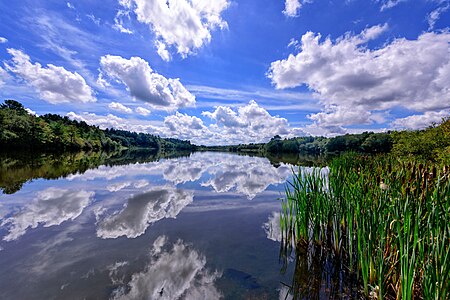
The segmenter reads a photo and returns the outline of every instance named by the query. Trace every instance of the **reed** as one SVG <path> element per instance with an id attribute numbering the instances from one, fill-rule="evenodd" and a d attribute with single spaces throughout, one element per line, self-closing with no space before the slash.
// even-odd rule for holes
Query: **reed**
<path id="1" fill-rule="evenodd" d="M 352 154 L 347 154 L 336 158 L 329 164 L 329 174 L 325 175 L 322 169 L 309 170 L 299 169 L 286 187 L 286 196 L 282 205 L 283 244 L 296 245 L 297 250 L 304 245 L 314 244 L 331 253 L 341 264 L 343 270 L 347 270 L 357 277 L 362 296 L 379 299 L 450 299 L 450 166 L 431 165 L 415 162 L 407 162 L 388 156 L 369 157 Z"/>

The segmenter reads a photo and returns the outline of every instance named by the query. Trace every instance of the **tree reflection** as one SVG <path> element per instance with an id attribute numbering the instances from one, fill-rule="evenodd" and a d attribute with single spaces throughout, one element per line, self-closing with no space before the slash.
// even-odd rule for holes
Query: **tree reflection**
<path id="1" fill-rule="evenodd" d="M 110 152 L 92 152 L 39 154 L 23 153 L 9 154 L 0 153 L 0 189 L 5 194 L 13 194 L 20 190 L 24 184 L 35 179 L 59 179 L 74 174 L 82 174 L 89 169 L 96 168 L 102 165 L 112 166 L 121 165 L 126 165 L 132 163 L 143 163 L 156 161 L 163 158 L 168 158 L 185 156 L 189 156 L 190 152 L 172 152 L 168 153 L 158 152 L 152 152 L 144 150 L 132 150 L 134 151 Z"/>

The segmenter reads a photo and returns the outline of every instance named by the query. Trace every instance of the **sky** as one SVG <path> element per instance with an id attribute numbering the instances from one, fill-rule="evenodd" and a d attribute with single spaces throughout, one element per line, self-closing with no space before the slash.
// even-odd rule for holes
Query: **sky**
<path id="1" fill-rule="evenodd" d="M 189 140 L 196 144 L 213 145 L 266 142 L 276 135 L 286 138 L 297 136 L 333 136 L 348 133 L 424 128 L 450 115 L 450 0 L 141 0 L 70 0 L 20 0 L 0 2 L 0 99 L 15 99 L 22 103 L 34 114 L 54 113 L 104 128 L 115 128 Z"/>

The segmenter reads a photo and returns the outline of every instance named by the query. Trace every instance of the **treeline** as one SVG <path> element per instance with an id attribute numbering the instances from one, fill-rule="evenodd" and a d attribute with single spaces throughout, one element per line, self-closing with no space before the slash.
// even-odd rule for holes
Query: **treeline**
<path id="1" fill-rule="evenodd" d="M 353 152 L 376 153 L 386 153 L 391 151 L 394 141 L 390 132 L 382 133 L 365 132 L 360 134 L 348 134 L 331 138 L 321 137 L 299 137 L 283 140 L 280 136 L 276 136 L 267 143 L 265 149 L 270 153 L 277 153 L 281 152 L 288 153 L 298 153 L 298 152 L 310 154 L 335 153 L 352 151 Z"/>
<path id="2" fill-rule="evenodd" d="M 412 156 L 425 160 L 434 161 L 450 161 L 450 117 L 444 120 L 439 124 L 435 124 L 424 130 L 407 131 L 390 131 L 382 133 L 366 132 L 359 134 L 349 134 L 338 136 L 332 138 L 308 136 L 282 139 L 278 134 L 267 143 L 253 144 L 244 144 L 224 146 L 199 146 L 197 150 L 210 151 L 222 151 L 244 153 L 252 153 L 269 157 L 290 154 L 314 155 L 331 154 L 338 154 L 344 152 L 355 152 L 371 154 L 384 153 L 390 153 L 394 155 L 403 157 Z"/>
<path id="3" fill-rule="evenodd" d="M 360 134 L 348 134 L 331 138 L 319 137 L 301 137 L 282 140 L 280 136 L 276 136 L 264 146 L 264 151 L 272 154 L 291 153 L 314 154 L 323 154 L 349 152 L 373 153 L 389 153 L 400 157 L 413 156 L 424 160 L 435 161 L 450 161 L 450 117 L 444 120 L 439 124 L 435 124 L 423 130 L 406 131 L 391 131 L 384 133 L 365 132 Z"/>
<path id="4" fill-rule="evenodd" d="M 67 116 L 63 117 L 55 114 L 46 114 L 42 116 L 36 116 L 29 113 L 22 104 L 14 100 L 6 100 L 0 107 L 0 148 L 6 150 L 27 150 L 50 151 L 97 151 L 101 150 L 112 151 L 124 148 L 144 148 L 157 151 L 188 150 L 193 150 L 195 146 L 188 141 L 184 141 L 176 139 L 166 139 L 155 135 L 112 129 L 103 130 L 96 126 L 89 125 L 83 121 L 70 120 Z"/>

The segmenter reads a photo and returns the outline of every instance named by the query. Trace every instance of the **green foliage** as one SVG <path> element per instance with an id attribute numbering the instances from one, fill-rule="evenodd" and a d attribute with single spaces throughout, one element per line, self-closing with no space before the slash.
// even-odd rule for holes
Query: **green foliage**
<path id="1" fill-rule="evenodd" d="M 446 118 L 439 126 L 432 126 L 424 130 L 418 131 L 409 131 L 395 132 L 393 133 L 394 145 L 392 151 L 392 153 L 398 156 L 417 156 L 430 161 L 450 161 L 450 118 Z"/>
<path id="2" fill-rule="evenodd" d="M 387 155 L 370 157 L 353 154 L 337 156 L 329 165 L 329 175 L 325 176 L 317 169 L 310 171 L 305 169 L 296 174 L 286 190 L 286 198 L 282 206 L 281 226 L 283 235 L 282 254 L 292 245 L 306 257 L 315 256 L 317 252 L 329 254 L 321 267 L 325 268 L 334 263 L 339 270 L 338 279 L 353 275 L 358 278 L 356 290 L 360 291 L 365 298 L 380 299 L 449 299 L 450 292 L 450 166 L 433 163 L 424 164 Z M 341 290 L 350 288 L 340 286 L 346 280 L 340 280 L 328 290 Z M 302 294 L 294 276 L 293 291 L 295 296 Z"/>

